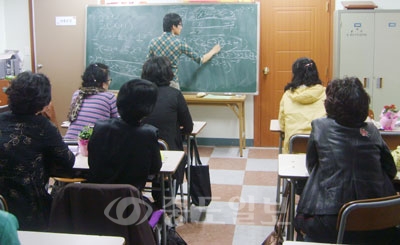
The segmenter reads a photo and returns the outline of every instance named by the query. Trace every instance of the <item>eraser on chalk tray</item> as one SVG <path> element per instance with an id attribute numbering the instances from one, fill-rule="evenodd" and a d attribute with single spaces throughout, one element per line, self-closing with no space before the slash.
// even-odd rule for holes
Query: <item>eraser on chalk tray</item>
<path id="1" fill-rule="evenodd" d="M 196 97 L 200 98 L 205 96 L 208 95 L 204 92 L 200 92 L 196 94 Z"/>

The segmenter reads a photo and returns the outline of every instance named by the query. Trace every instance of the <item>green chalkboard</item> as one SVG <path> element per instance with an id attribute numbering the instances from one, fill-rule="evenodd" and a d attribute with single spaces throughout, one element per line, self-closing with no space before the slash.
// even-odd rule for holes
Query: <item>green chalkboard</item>
<path id="1" fill-rule="evenodd" d="M 258 60 L 259 8 L 257 3 L 245 3 L 223 4 L 174 4 L 152 5 L 114 6 L 88 6 L 86 13 L 86 65 L 95 62 L 101 62 L 107 64 L 110 68 L 112 79 L 111 89 L 118 90 L 123 83 L 131 79 L 140 77 L 143 63 L 145 62 L 148 52 L 148 44 L 152 38 L 160 36 L 163 32 L 162 19 L 166 13 L 174 12 L 182 16 L 183 28 L 180 38 L 184 40 L 201 55 L 205 54 L 218 42 L 221 46 L 221 51 L 205 64 L 200 65 L 183 55 L 180 59 L 179 70 L 179 80 L 182 91 L 191 92 L 240 93 L 256 94 L 258 90 Z"/>

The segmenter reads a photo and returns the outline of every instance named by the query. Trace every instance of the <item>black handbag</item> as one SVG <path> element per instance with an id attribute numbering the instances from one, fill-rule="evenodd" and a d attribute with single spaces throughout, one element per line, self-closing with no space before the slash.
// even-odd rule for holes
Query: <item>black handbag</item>
<path id="1" fill-rule="evenodd" d="M 198 150 L 196 141 L 194 139 L 190 139 L 190 156 L 191 160 L 190 171 L 190 194 L 193 204 L 197 206 L 208 206 L 210 203 L 212 198 L 210 178 L 209 169 L 209 165 L 203 165 L 201 162 Z M 195 161 L 193 161 L 193 154 L 195 158 Z"/>
<path id="2" fill-rule="evenodd" d="M 274 229 L 266 238 L 263 242 L 262 245 L 282 245 L 284 240 L 283 235 L 284 237 L 284 233 L 287 215 L 289 211 L 290 195 L 290 188 L 291 182 L 287 181 L 285 190 L 282 198 L 282 202 L 279 209 L 277 218 L 276 223 L 274 227 Z"/>
<path id="3" fill-rule="evenodd" d="M 175 227 L 167 227 L 167 245 L 187 245 L 186 241 L 185 241 L 175 229 Z"/>

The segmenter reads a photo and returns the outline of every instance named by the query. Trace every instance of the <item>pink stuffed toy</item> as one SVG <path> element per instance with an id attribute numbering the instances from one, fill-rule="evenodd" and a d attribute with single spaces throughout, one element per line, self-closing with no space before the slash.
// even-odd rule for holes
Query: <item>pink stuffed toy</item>
<path id="1" fill-rule="evenodd" d="M 387 106 L 385 106 L 380 116 L 380 120 L 381 128 L 385 130 L 393 130 L 395 127 L 395 125 L 399 116 L 399 112 L 397 111 L 396 106 L 392 104 L 393 105 Z"/>

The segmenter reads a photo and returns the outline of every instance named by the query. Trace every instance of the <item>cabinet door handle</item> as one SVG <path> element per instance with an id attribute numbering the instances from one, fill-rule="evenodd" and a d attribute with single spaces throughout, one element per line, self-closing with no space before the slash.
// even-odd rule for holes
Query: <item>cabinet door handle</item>
<path id="1" fill-rule="evenodd" d="M 363 80 L 363 84 L 364 88 L 368 88 L 369 86 L 369 78 L 364 78 Z"/>
<path id="2" fill-rule="evenodd" d="M 381 77 L 379 78 L 377 78 L 376 84 L 376 88 L 382 88 L 383 86 L 383 78 Z"/>

